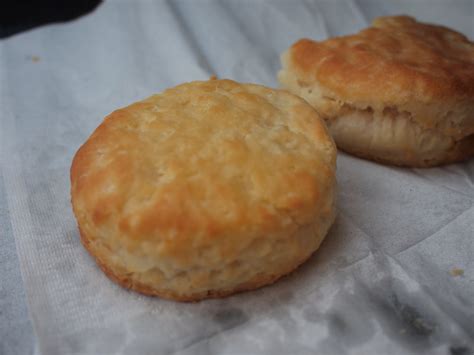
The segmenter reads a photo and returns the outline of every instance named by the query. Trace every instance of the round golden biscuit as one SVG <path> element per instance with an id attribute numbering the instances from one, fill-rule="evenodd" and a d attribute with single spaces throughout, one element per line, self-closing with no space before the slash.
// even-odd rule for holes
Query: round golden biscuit
<path id="1" fill-rule="evenodd" d="M 408 16 L 380 17 L 373 22 L 373 26 L 354 35 L 334 38 L 320 42 L 304 39 L 295 43 L 282 56 L 282 69 L 278 75 L 280 83 L 290 91 L 306 99 L 323 116 L 336 143 L 340 149 L 359 156 L 384 163 L 413 167 L 427 167 L 459 161 L 474 156 L 474 44 L 461 34 L 444 27 L 421 23 Z"/>
<path id="2" fill-rule="evenodd" d="M 186 83 L 114 112 L 107 117 L 75 155 L 71 169 L 71 189 L 73 209 L 78 222 L 82 243 L 108 276 L 123 286 L 147 294 L 183 301 L 193 301 L 211 297 L 220 297 L 269 284 L 293 270 L 307 259 L 319 246 L 335 218 L 335 178 L 336 148 L 322 120 L 314 109 L 302 99 L 286 92 L 249 84 L 241 84 L 228 80 Z"/>

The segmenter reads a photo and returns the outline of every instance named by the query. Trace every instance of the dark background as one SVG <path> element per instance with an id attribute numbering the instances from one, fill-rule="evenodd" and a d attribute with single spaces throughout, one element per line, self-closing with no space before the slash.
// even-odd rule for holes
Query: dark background
<path id="1" fill-rule="evenodd" d="M 62 22 L 75 19 L 94 10 L 101 2 L 101 0 L 41 0 L 2 0 L 0 8 L 0 39 L 5 38 L 26 30 L 49 23 Z"/>

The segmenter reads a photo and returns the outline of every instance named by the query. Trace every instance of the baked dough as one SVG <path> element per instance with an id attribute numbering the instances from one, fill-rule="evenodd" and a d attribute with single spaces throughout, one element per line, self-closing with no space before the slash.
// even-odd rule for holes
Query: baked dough
<path id="1" fill-rule="evenodd" d="M 107 117 L 75 155 L 71 169 L 71 188 L 73 209 L 78 222 L 82 243 L 108 276 L 123 286 L 147 294 L 183 301 L 193 301 L 211 297 L 219 297 L 269 284 L 293 270 L 310 256 L 320 245 L 335 217 L 335 176 L 336 148 L 322 120 L 314 109 L 302 99 L 289 93 L 250 84 L 241 84 L 228 80 L 186 83 L 114 112 Z"/>
<path id="2" fill-rule="evenodd" d="M 461 34 L 444 27 L 421 23 L 408 16 L 378 17 L 371 27 L 354 35 L 333 38 L 322 42 L 303 39 L 295 43 L 282 56 L 282 69 L 278 75 L 280 83 L 290 91 L 304 98 L 319 111 L 325 120 L 339 148 L 353 154 L 385 163 L 413 167 L 427 167 L 459 161 L 474 156 L 474 44 Z"/>

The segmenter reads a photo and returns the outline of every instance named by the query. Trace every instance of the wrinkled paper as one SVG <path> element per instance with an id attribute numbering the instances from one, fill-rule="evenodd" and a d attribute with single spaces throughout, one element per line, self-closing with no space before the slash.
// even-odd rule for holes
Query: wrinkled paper
<path id="1" fill-rule="evenodd" d="M 208 79 L 210 75 L 276 87 L 280 53 L 301 36 L 319 40 L 360 30 L 376 15 L 406 13 L 456 28 L 474 38 L 473 2 L 425 1 L 175 1 L 119 0 L 102 3 L 93 13 L 72 22 L 50 25 L 0 41 L 0 166 L 29 307 L 39 352 L 44 355 L 83 354 L 373 354 L 471 354 L 474 349 L 474 161 L 432 169 L 405 169 L 383 166 L 340 153 L 338 160 L 338 218 L 318 253 L 294 273 L 269 287 L 223 299 L 186 304 L 147 297 L 120 288 L 105 277 L 81 245 L 69 198 L 69 169 L 73 154 L 109 112 L 185 81 Z"/>

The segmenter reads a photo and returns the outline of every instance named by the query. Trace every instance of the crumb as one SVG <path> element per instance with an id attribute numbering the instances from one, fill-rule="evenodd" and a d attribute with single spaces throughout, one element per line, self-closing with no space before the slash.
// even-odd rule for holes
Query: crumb
<path id="1" fill-rule="evenodd" d="M 29 55 L 28 54 L 27 59 L 33 61 L 31 62 L 36 63 L 40 61 L 40 57 L 35 55 Z"/>
<path id="2" fill-rule="evenodd" d="M 456 268 L 452 268 L 454 269 L 451 269 L 450 273 L 453 277 L 462 276 L 464 275 L 464 270 L 462 269 Z"/>
<path id="3" fill-rule="evenodd" d="M 211 75 L 209 80 L 216 80 L 219 78 L 214 74 L 212 75 Z"/>

